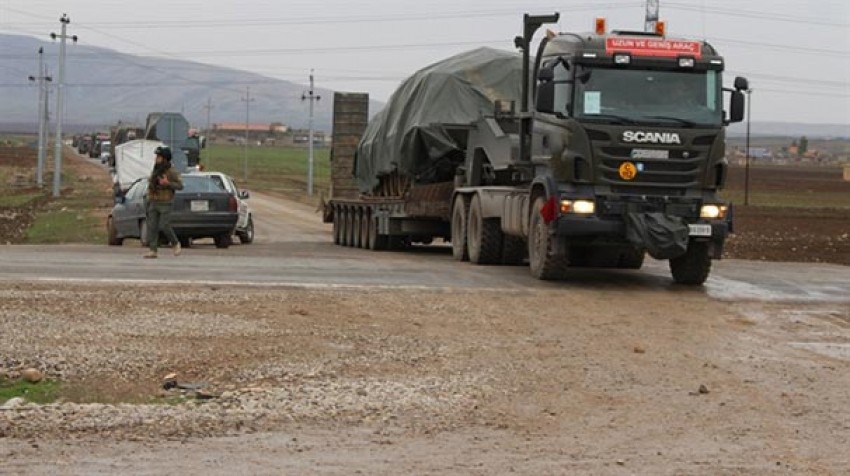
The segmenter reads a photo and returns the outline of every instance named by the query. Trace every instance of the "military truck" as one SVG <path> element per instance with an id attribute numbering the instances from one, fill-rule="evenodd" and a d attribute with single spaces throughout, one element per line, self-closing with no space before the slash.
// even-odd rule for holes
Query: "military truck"
<path id="1" fill-rule="evenodd" d="M 326 219 L 334 222 L 334 240 L 340 245 L 380 249 L 430 242 L 437 237 L 451 242 L 454 258 L 480 264 L 522 264 L 527 260 L 532 276 L 547 280 L 568 278 L 570 267 L 641 268 L 645 254 L 668 261 L 674 282 L 701 286 L 710 274 L 711 259 L 719 259 L 732 223 L 732 207 L 717 196 L 726 178 L 725 125 L 743 120 L 746 79 L 736 77 L 733 88 L 722 87 L 723 57 L 707 42 L 667 37 L 663 32 L 606 31 L 605 21 L 598 18 L 593 33 L 546 33 L 533 58 L 529 51 L 533 35 L 543 24 L 557 22 L 559 14 L 546 16 L 524 15 L 523 34 L 514 40 L 521 56 L 481 49 L 430 65 L 403 82 L 384 109 L 365 126 L 356 106 L 369 102 L 359 95 L 338 95 L 335 104 L 331 199 L 326 208 Z M 361 133 L 356 149 L 351 146 L 352 137 Z"/>

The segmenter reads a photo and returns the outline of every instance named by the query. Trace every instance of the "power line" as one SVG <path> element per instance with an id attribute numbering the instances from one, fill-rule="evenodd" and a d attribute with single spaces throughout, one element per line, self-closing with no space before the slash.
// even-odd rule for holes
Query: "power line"
<path id="1" fill-rule="evenodd" d="M 761 20 L 768 20 L 782 22 L 789 22 L 797 24 L 804 24 L 850 28 L 850 24 L 803 17 L 796 15 L 787 15 L 772 13 L 743 10 L 736 8 L 713 7 L 707 8 L 682 3 L 672 2 L 665 2 L 665 7 L 674 10 L 681 10 L 738 17 L 755 18 Z"/>

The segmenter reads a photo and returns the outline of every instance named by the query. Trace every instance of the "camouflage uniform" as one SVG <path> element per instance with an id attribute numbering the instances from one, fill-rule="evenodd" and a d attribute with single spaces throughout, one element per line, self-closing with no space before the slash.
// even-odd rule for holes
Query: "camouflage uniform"
<path id="1" fill-rule="evenodd" d="M 148 195 L 146 208 L 148 229 L 148 244 L 151 251 L 156 253 L 158 247 L 160 230 L 164 233 L 171 244 L 176 246 L 179 242 L 170 222 L 170 217 L 172 209 L 172 201 L 176 190 L 181 190 L 183 186 L 181 176 L 170 164 L 164 175 L 168 177 L 169 184 L 161 187 L 157 182 L 159 175 L 153 173 L 148 185 Z"/>

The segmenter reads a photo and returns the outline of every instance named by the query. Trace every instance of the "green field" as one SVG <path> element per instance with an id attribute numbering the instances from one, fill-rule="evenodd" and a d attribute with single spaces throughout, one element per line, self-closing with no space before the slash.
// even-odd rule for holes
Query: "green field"
<path id="1" fill-rule="evenodd" d="M 202 162 L 207 170 L 215 170 L 224 172 L 232 176 L 239 186 L 249 190 L 285 192 L 289 195 L 305 195 L 307 190 L 308 148 L 296 148 L 257 146 L 247 148 L 247 162 L 246 160 L 246 147 L 230 144 L 210 144 L 201 154 Z M 326 197 L 329 184 L 330 168 L 328 148 L 314 148 L 314 195 L 319 197 L 323 191 Z"/>

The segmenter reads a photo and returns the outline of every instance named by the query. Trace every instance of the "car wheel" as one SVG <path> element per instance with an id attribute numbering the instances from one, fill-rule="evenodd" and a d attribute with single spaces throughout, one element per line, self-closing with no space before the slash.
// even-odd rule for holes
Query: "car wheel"
<path id="1" fill-rule="evenodd" d="M 113 217 L 111 215 L 107 220 L 108 245 L 115 246 L 119 246 L 123 244 L 123 238 L 119 238 L 117 234 L 117 230 L 115 226 Z"/>
<path id="2" fill-rule="evenodd" d="M 249 216 L 247 224 L 245 230 L 237 233 L 239 239 L 241 244 L 249 244 L 253 242 L 254 238 L 254 226 L 253 221 L 251 216 Z"/>
<path id="3" fill-rule="evenodd" d="M 230 233 L 225 233 L 214 237 L 214 241 L 216 248 L 225 248 L 225 249 L 229 247 L 231 243 L 231 237 Z"/>

